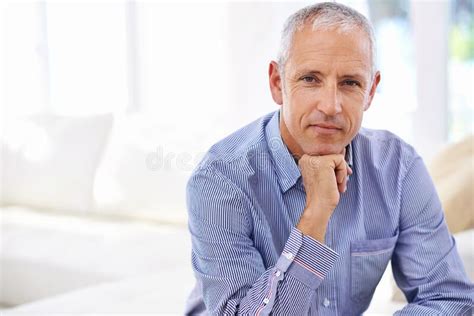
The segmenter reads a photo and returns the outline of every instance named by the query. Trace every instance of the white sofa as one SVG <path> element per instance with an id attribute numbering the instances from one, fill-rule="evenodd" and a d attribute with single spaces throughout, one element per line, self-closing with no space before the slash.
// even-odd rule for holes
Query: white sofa
<path id="1" fill-rule="evenodd" d="M 192 164 L 181 164 L 176 160 L 178 149 L 183 147 L 170 130 L 155 126 L 152 120 L 140 114 L 121 117 L 106 115 L 73 118 L 48 115 L 36 115 L 10 121 L 2 132 L 0 161 L 1 193 L 0 306 L 16 308 L 8 311 L 33 311 L 40 307 L 41 312 L 63 311 L 72 313 L 83 309 L 91 311 L 118 311 L 117 306 L 125 307 L 130 302 L 128 310 L 141 310 L 158 313 L 179 313 L 183 311 L 185 298 L 192 288 L 193 280 L 190 264 L 190 241 L 187 233 L 184 192 L 186 180 L 192 169 Z M 197 149 L 191 145 L 188 154 L 197 156 Z"/>
<path id="2" fill-rule="evenodd" d="M 1 301 L 18 307 L 11 309 L 10 313 L 28 312 L 32 315 L 45 314 L 56 312 L 71 314 L 82 312 L 93 312 L 102 313 L 119 312 L 182 313 L 185 300 L 193 285 L 193 275 L 189 264 L 190 250 L 190 241 L 184 227 L 117 220 L 112 218 L 108 220 L 78 216 L 74 217 L 61 215 L 54 213 L 17 207 L 10 207 L 2 211 L 9 215 L 3 216 L 1 265 L 2 269 L 1 292 Z"/>
<path id="3" fill-rule="evenodd" d="M 190 239 L 187 231 L 184 193 L 186 180 L 202 152 L 211 141 L 194 144 L 195 136 L 205 140 L 206 135 L 193 135 L 192 139 L 177 140 L 173 130 L 154 125 L 152 120 L 140 114 L 114 118 L 110 115 L 76 118 L 42 116 L 28 117 L 11 123 L 6 127 L 1 143 L 1 198 L 0 301 L 4 315 L 17 315 L 138 314 L 171 315 L 182 314 L 185 300 L 194 284 L 193 274 L 190 265 Z M 387 315 L 401 307 L 403 302 L 392 301 L 393 283 L 389 268 L 378 288 L 367 315 Z M 459 236 L 459 245 L 472 277 L 474 268 L 471 246 L 473 236 L 472 230 Z"/>

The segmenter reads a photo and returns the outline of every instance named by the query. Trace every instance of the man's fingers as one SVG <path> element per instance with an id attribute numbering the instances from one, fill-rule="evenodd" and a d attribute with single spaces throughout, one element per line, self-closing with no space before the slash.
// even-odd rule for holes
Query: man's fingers
<path id="1" fill-rule="evenodd" d="M 343 158 L 342 156 L 337 156 L 339 157 L 335 160 L 336 166 L 335 171 L 337 184 L 339 193 L 342 193 L 346 191 L 347 179 L 347 175 L 353 172 L 352 171 L 351 169 Z"/>
<path id="2" fill-rule="evenodd" d="M 345 170 L 335 170 L 336 176 L 336 180 L 338 184 L 339 184 L 343 183 L 345 178 L 346 178 L 347 174 L 347 171 Z"/>

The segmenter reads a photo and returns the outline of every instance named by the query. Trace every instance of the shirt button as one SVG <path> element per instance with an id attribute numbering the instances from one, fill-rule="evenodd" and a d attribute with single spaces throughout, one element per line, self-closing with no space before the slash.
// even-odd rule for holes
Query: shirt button
<path id="1" fill-rule="evenodd" d="M 292 260 L 293 258 L 293 254 L 291 253 L 285 253 L 285 257 L 289 260 Z"/>
<path id="2" fill-rule="evenodd" d="M 281 274 L 281 271 L 277 270 L 275 274 L 278 278 Z"/>
<path id="3" fill-rule="evenodd" d="M 264 304 L 268 304 L 269 303 L 269 299 L 267 298 L 266 297 L 263 301 Z"/>
<path id="4" fill-rule="evenodd" d="M 323 302 L 324 307 L 328 307 L 330 304 L 330 302 L 326 297 Z"/>

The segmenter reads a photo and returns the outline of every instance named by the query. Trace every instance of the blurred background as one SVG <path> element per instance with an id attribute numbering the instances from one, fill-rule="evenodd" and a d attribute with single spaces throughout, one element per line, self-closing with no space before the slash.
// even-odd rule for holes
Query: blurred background
<path id="1" fill-rule="evenodd" d="M 315 1 L 260 2 L 100 1 L 0 1 L 0 147 L 1 197 L 0 307 L 5 314 L 106 313 L 172 315 L 182 313 L 186 297 L 194 283 L 190 262 L 190 240 L 186 227 L 185 184 L 193 168 L 212 144 L 244 125 L 279 107 L 272 101 L 267 82 L 268 62 L 276 57 L 281 29 L 286 18 L 296 10 Z M 341 2 L 358 10 L 372 20 L 376 33 L 378 54 L 377 63 L 383 77 L 371 108 L 365 115 L 363 126 L 391 130 L 414 146 L 430 168 L 444 206 L 448 222 L 472 279 L 473 273 L 473 177 L 474 5 L 472 0 L 354 0 Z M 368 314 L 390 314 L 404 302 L 396 293 L 389 270 L 381 282 Z"/>

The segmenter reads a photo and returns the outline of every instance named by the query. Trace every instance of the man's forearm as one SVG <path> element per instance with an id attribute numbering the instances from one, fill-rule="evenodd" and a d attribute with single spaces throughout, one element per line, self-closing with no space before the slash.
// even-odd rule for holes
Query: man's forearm
<path id="1" fill-rule="evenodd" d="M 204 292 L 212 293 L 216 295 L 208 298 L 206 305 L 210 314 L 215 315 L 229 314 L 234 315 L 267 315 L 271 313 L 286 315 L 299 315 L 308 314 L 311 302 L 314 298 L 316 290 L 324 279 L 338 257 L 337 253 L 310 237 L 303 235 L 298 229 L 294 228 L 277 263 L 268 269 L 252 284 L 246 284 L 245 278 L 253 271 L 239 271 L 235 266 L 234 276 L 242 275 L 242 279 L 237 281 L 234 277 L 225 281 L 226 277 L 220 278 L 211 278 L 204 274 L 197 274 L 201 279 Z M 235 290 L 226 288 L 226 282 L 233 282 L 236 286 Z M 243 298 L 241 290 L 248 288 Z M 195 267 L 195 271 L 200 271 L 199 267 Z M 215 289 L 221 289 L 218 293 Z"/>

